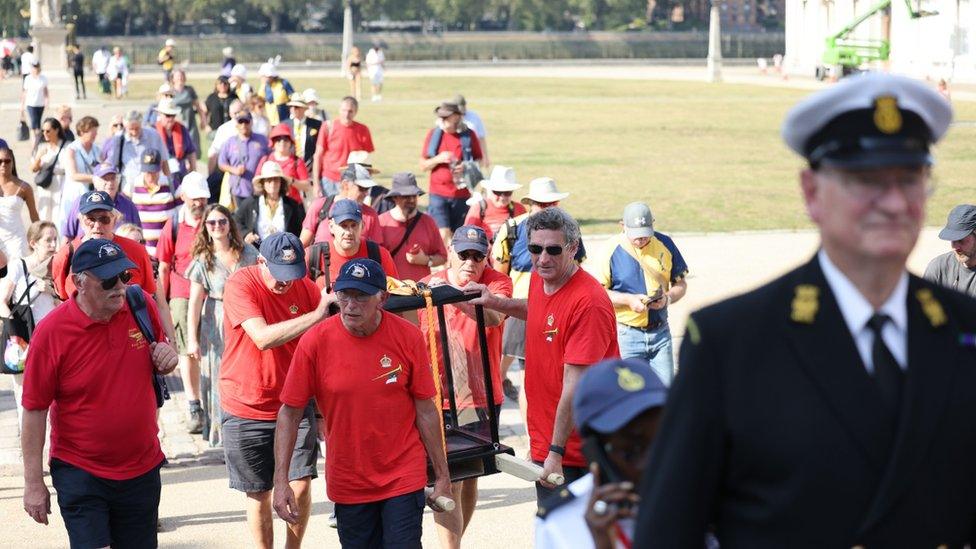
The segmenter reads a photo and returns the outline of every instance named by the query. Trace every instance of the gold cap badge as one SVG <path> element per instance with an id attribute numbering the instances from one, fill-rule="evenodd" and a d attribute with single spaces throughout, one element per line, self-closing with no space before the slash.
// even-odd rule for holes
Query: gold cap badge
<path id="1" fill-rule="evenodd" d="M 635 392 L 645 388 L 645 380 L 640 375 L 625 367 L 616 368 L 618 375 L 618 385 L 624 390 L 630 392 Z"/>
<path id="2" fill-rule="evenodd" d="M 889 134 L 894 134 L 901 130 L 903 122 L 902 116 L 897 105 L 897 98 L 890 96 L 882 96 L 875 99 L 875 109 L 873 119 L 876 126 L 882 133 Z"/>

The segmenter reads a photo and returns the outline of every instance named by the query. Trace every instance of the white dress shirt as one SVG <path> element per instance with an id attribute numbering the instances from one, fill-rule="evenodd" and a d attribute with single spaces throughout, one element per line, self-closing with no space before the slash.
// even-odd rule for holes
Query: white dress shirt
<path id="1" fill-rule="evenodd" d="M 875 312 L 874 308 L 847 277 L 831 262 L 825 251 L 821 249 L 817 256 L 820 266 L 835 298 L 867 371 L 872 374 L 874 369 L 872 359 L 873 332 L 866 324 Z M 891 320 L 885 324 L 882 330 L 882 338 L 902 371 L 907 367 L 907 301 L 908 279 L 907 272 L 903 272 L 890 296 L 877 312 L 888 316 Z"/>

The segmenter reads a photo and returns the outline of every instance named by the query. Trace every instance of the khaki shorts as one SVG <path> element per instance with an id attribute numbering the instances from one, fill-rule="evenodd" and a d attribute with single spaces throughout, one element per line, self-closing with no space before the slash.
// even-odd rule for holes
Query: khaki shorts
<path id="1" fill-rule="evenodd" d="M 188 299 L 184 298 L 172 298 L 169 302 L 169 304 L 174 330 L 178 354 L 185 356 L 187 351 L 188 335 Z"/>

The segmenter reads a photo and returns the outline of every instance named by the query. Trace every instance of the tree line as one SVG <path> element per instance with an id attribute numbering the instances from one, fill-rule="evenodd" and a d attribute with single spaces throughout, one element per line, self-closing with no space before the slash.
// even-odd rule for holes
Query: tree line
<path id="1" fill-rule="evenodd" d="M 535 31 L 672 29 L 677 28 L 702 27 L 701 10 L 696 8 L 703 0 L 350 0 L 356 27 L 379 21 L 419 21 L 426 30 L 514 30 Z M 63 22 L 74 24 L 79 36 L 225 33 L 304 32 L 342 32 L 344 0 L 61 0 Z M 0 20 L 7 35 L 26 35 L 29 0 L 0 0 Z M 761 0 L 761 6 L 771 4 L 776 0 Z"/>

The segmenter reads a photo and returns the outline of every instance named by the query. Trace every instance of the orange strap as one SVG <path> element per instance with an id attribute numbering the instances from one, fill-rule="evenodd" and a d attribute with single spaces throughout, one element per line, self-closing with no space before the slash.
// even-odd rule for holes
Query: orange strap
<path id="1" fill-rule="evenodd" d="M 428 349 L 431 361 L 431 367 L 435 386 L 437 409 L 440 410 L 443 406 L 443 401 L 440 371 L 440 364 L 437 358 L 437 348 L 434 319 L 435 311 L 433 303 L 431 290 L 428 287 L 420 291 L 425 300 L 427 317 Z M 438 417 L 440 428 L 442 445 L 446 457 L 447 451 L 443 414 L 439 412 Z"/>

